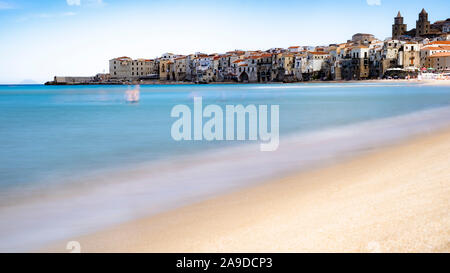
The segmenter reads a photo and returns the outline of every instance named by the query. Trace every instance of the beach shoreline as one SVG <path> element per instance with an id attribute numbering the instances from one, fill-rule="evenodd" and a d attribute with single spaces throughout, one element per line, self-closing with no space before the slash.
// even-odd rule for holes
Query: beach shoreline
<path id="1" fill-rule="evenodd" d="M 47 172 L 45 161 L 51 161 L 54 157 L 44 158 L 41 168 L 34 168 L 37 177 L 22 187 L 5 185 L 0 204 L 0 251 L 27 251 L 40 249 L 52 243 L 101 231 L 120 224 L 157 215 L 216 197 L 239 191 L 268 181 L 277 180 L 293 174 L 323 168 L 376 150 L 380 147 L 392 146 L 418 135 L 450 127 L 450 108 L 446 105 L 448 88 L 442 87 L 430 88 L 416 84 L 395 84 L 325 84 L 270 86 L 243 86 L 216 87 L 201 95 L 212 98 L 224 97 L 226 90 L 231 91 L 219 105 L 244 95 L 245 100 L 235 100 L 242 104 L 259 102 L 252 96 L 267 98 L 268 90 L 273 88 L 292 98 L 287 102 L 279 95 L 273 96 L 272 103 L 279 103 L 285 109 L 283 123 L 285 127 L 279 149 L 272 153 L 260 153 L 260 143 L 201 143 L 212 145 L 208 147 L 188 146 L 192 143 L 180 143 L 179 148 L 174 149 L 170 139 L 160 136 L 156 142 L 147 139 L 153 134 L 147 129 L 148 119 L 155 114 L 155 105 L 166 105 L 154 116 L 164 120 L 171 120 L 163 113 L 170 113 L 173 96 L 185 101 L 191 100 L 192 91 L 184 89 L 165 96 L 162 88 L 154 101 L 152 92 L 138 105 L 132 107 L 121 102 L 123 98 L 115 89 L 91 88 L 73 88 L 84 108 L 85 100 L 98 97 L 94 113 L 102 113 L 95 121 L 103 126 L 98 136 L 122 136 L 116 129 L 119 119 L 125 133 L 137 132 L 143 142 L 118 142 L 90 141 L 81 146 L 82 152 L 61 153 L 64 165 L 71 169 L 60 168 Z M 55 100 L 52 88 L 42 94 L 53 101 L 58 101 L 57 105 L 66 105 L 67 101 L 74 102 L 72 92 L 57 92 L 59 99 Z M 127 158 L 118 163 L 99 147 L 111 151 L 122 151 Z M 91 132 L 96 132 L 90 126 L 91 120 L 79 119 L 78 114 L 74 114 L 76 128 L 80 127 L 79 121 Z M 87 160 L 79 161 L 73 160 L 84 154 L 96 154 L 94 161 L 85 169 Z M 12 160 L 9 173 L 13 178 L 22 179 L 22 173 L 13 171 L 15 166 Z M 332 106 L 322 111 L 317 107 L 303 107 L 311 102 Z M 174 156 L 154 157 L 141 157 L 149 151 Z M 47 126 L 39 126 L 37 131 L 52 139 Z M 151 128 L 163 132 L 171 128 L 165 124 Z M 33 153 L 33 146 L 25 150 L 41 162 L 40 155 Z M 105 112 L 105 97 L 108 105 L 114 105 L 114 111 Z M 146 126 L 129 124 L 130 117 Z M 15 147 L 25 147 L 29 142 L 17 142 Z M 135 115 L 137 109 L 151 115 Z M 386 103 L 388 97 L 400 104 Z M 360 109 L 353 109 L 356 97 Z M 78 107 L 70 108 L 73 113 L 78 113 Z M 154 143 L 166 143 L 159 148 Z M 69 147 L 76 142 L 66 142 Z M 29 111 L 33 119 L 35 111 Z M 98 159 L 105 163 L 97 164 Z M 302 107 L 292 107 L 297 104 Z"/>
<path id="2" fill-rule="evenodd" d="M 447 162 L 450 151 L 450 128 L 436 132 L 422 135 L 392 146 L 381 148 L 367 154 L 322 169 L 307 171 L 271 181 L 180 208 L 114 226 L 99 232 L 58 242 L 40 250 L 46 252 L 66 252 L 66 242 L 75 240 L 81 243 L 81 252 L 450 252 L 450 167 Z"/>

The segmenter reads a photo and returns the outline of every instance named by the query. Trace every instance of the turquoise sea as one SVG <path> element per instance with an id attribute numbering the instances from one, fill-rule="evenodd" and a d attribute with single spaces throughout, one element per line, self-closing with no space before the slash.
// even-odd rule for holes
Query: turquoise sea
<path id="1" fill-rule="evenodd" d="M 450 88 L 446 86 L 432 86 L 401 82 L 380 83 L 340 83 L 216 85 L 163 85 L 141 86 L 141 101 L 135 104 L 126 103 L 124 97 L 127 86 L 75 86 L 1 85 L 0 91 L 0 251 L 34 249 L 53 241 L 75 234 L 87 233 L 107 225 L 161 211 L 244 186 L 297 169 L 327 162 L 381 145 L 450 125 Z M 280 105 L 280 144 L 278 152 L 262 153 L 256 147 L 259 142 L 175 141 L 170 136 L 172 123 L 177 119 L 170 117 L 171 108 L 178 104 L 193 105 L 193 97 L 203 97 L 203 104 L 232 105 Z M 60 191 L 67 195 L 64 199 L 58 198 Z"/>

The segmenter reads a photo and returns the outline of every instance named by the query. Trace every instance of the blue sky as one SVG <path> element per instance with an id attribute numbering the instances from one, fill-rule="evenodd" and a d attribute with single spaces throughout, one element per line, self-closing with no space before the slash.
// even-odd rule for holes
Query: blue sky
<path id="1" fill-rule="evenodd" d="M 347 41 L 353 33 L 362 32 L 371 33 L 382 39 L 390 36 L 394 17 L 400 9 L 409 28 L 414 28 L 418 13 L 423 7 L 427 10 L 431 21 L 445 19 L 450 16 L 448 0 L 425 1 L 421 0 L 353 0 L 336 1 L 328 0 L 303 1 L 235 0 L 219 1 L 207 0 L 157 0 L 153 1 L 135 0 L 0 0 L 0 83 L 19 83 L 26 79 L 41 82 L 49 80 L 55 75 L 93 75 L 99 72 L 108 71 L 108 60 L 114 57 L 126 55 L 135 58 L 153 58 L 166 52 L 185 54 L 199 51 L 208 53 L 221 52 L 236 49 L 265 49 L 273 47 L 287 47 L 293 45 L 319 45 Z"/>

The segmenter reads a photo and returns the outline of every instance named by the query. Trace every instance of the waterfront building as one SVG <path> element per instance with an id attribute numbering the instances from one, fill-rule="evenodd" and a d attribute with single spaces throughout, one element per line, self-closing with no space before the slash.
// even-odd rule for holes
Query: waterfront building
<path id="1" fill-rule="evenodd" d="M 329 53 L 317 51 L 308 51 L 307 54 L 307 69 L 306 73 L 310 73 L 319 72 L 321 71 L 326 59 L 330 57 Z"/>
<path id="2" fill-rule="evenodd" d="M 213 71 L 215 78 L 215 80 L 220 82 L 232 80 L 232 67 L 231 69 L 232 55 L 230 54 L 219 54 L 213 58 Z"/>
<path id="3" fill-rule="evenodd" d="M 223 76 L 222 71 L 220 65 L 220 60 L 222 57 L 223 56 L 218 54 L 214 56 L 212 60 L 212 67 L 214 76 L 214 80 L 215 82 L 219 82 L 223 81 Z"/>
<path id="4" fill-rule="evenodd" d="M 341 49 L 338 45 L 334 45 L 330 47 L 328 52 L 330 56 L 329 62 L 330 70 L 330 76 L 329 74 L 330 79 L 335 80 L 336 80 L 337 76 L 339 76 L 339 80 L 340 78 L 340 69 L 338 68 L 337 67 L 339 63 L 339 52 Z M 339 75 L 336 74 L 339 69 Z"/>
<path id="5" fill-rule="evenodd" d="M 282 58 L 284 59 L 283 62 L 284 77 L 283 81 L 286 82 L 291 82 L 295 81 L 294 76 L 295 59 L 295 55 L 293 53 L 289 53 L 287 52 L 283 54 Z"/>
<path id="6" fill-rule="evenodd" d="M 278 82 L 282 82 L 284 81 L 285 71 L 284 59 L 283 52 L 285 51 L 277 50 L 274 52 L 280 52 L 274 54 L 272 60 L 272 71 L 271 76 L 272 80 Z"/>
<path id="7" fill-rule="evenodd" d="M 423 47 L 420 51 L 420 67 L 423 68 L 428 68 L 432 67 L 429 57 L 437 53 L 450 52 L 450 46 L 446 46 L 444 45 L 442 46 L 427 46 Z"/>
<path id="8" fill-rule="evenodd" d="M 187 56 L 181 56 L 174 59 L 175 73 L 175 80 L 178 81 L 185 81 L 187 73 L 186 73 L 188 65 L 188 60 Z"/>
<path id="9" fill-rule="evenodd" d="M 261 52 L 253 52 L 253 53 L 251 56 L 247 57 L 246 61 L 248 65 L 247 73 L 248 75 L 248 81 L 252 83 L 258 82 L 258 63 L 261 57 Z"/>
<path id="10" fill-rule="evenodd" d="M 175 77 L 175 71 L 174 60 L 173 62 L 172 58 L 160 58 L 159 65 L 159 72 L 160 80 L 165 81 L 169 81 L 176 80 Z"/>
<path id="11" fill-rule="evenodd" d="M 307 73 L 307 52 L 305 51 L 304 51 L 297 53 L 295 56 L 294 75 L 297 80 L 300 81 L 304 80 L 303 75 L 303 74 Z"/>
<path id="12" fill-rule="evenodd" d="M 381 50 L 381 75 L 384 75 L 388 69 L 394 68 L 398 68 L 399 66 L 398 62 L 399 56 L 399 52 L 402 46 L 402 45 L 401 41 L 397 40 L 393 39 L 395 40 L 386 40 Z"/>
<path id="13" fill-rule="evenodd" d="M 287 51 L 277 50 L 274 52 L 279 52 L 272 55 L 271 62 L 272 60 L 271 69 L 271 80 L 279 82 L 290 82 L 294 81 L 295 56 L 296 55 Z M 268 64 L 265 66 L 268 67 Z"/>
<path id="14" fill-rule="evenodd" d="M 383 76 L 382 69 L 382 55 L 384 42 L 379 42 L 373 44 L 369 46 L 369 78 L 379 78 Z"/>
<path id="15" fill-rule="evenodd" d="M 132 59 L 129 57 L 124 56 L 122 57 L 112 59 L 109 61 L 109 65 L 110 73 L 112 78 L 118 78 L 122 79 L 131 78 L 131 65 Z"/>
<path id="16" fill-rule="evenodd" d="M 257 82 L 257 65 L 256 61 L 258 57 L 257 56 L 253 56 L 245 59 L 240 62 L 237 63 L 237 78 L 239 82 L 247 83 L 252 82 Z"/>
<path id="17" fill-rule="evenodd" d="M 420 67 L 420 47 L 418 43 L 414 42 L 407 42 L 403 44 L 402 45 L 402 46 L 399 53 L 399 59 L 398 63 L 400 67 L 407 71 L 414 71 L 419 69 Z"/>
<path id="18" fill-rule="evenodd" d="M 288 51 L 292 53 L 296 53 L 300 51 L 300 46 L 292 46 L 288 48 Z"/>
<path id="19" fill-rule="evenodd" d="M 450 72 L 450 52 L 439 52 L 441 53 L 436 53 L 429 57 L 428 58 L 430 63 L 430 67 L 434 69 L 439 72 Z"/>
<path id="20" fill-rule="evenodd" d="M 355 62 L 355 69 L 356 79 L 367 79 L 369 75 L 369 48 L 368 46 L 360 45 L 361 46 L 357 46 L 352 49 L 351 53 Z"/>
<path id="21" fill-rule="evenodd" d="M 257 81 L 260 82 L 269 82 L 273 79 L 271 79 L 272 63 L 272 54 L 270 53 L 265 52 L 260 55 L 257 61 Z"/>
<path id="22" fill-rule="evenodd" d="M 109 61 L 110 76 L 114 79 L 119 79 L 132 80 L 149 75 L 153 70 L 153 60 L 145 59 L 140 59 L 134 60 L 129 57 L 123 57 L 115 58 Z"/>
<path id="23" fill-rule="evenodd" d="M 356 80 L 367 79 L 369 76 L 369 47 L 364 45 L 358 45 L 347 48 L 345 58 L 342 59 L 342 71 L 341 69 L 342 78 L 346 80 Z"/>
<path id="24" fill-rule="evenodd" d="M 196 53 L 194 58 L 193 59 L 194 74 L 195 82 L 206 83 L 208 83 L 214 81 L 214 73 L 213 69 L 212 64 L 213 57 L 206 54 L 198 53 Z"/>

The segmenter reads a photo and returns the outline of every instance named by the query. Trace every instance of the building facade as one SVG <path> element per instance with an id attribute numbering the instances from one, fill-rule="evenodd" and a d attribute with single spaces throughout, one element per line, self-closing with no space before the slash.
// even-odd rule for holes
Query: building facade
<path id="1" fill-rule="evenodd" d="M 432 68 L 439 72 L 450 72 L 450 52 L 439 52 L 441 53 L 437 53 L 429 57 L 429 61 Z"/>
<path id="2" fill-rule="evenodd" d="M 109 61 L 110 75 L 112 79 L 128 79 L 132 80 L 147 76 L 153 72 L 153 60 L 145 59 L 140 59 L 134 60 L 129 57 L 118 57 L 120 58 L 115 58 Z"/>

